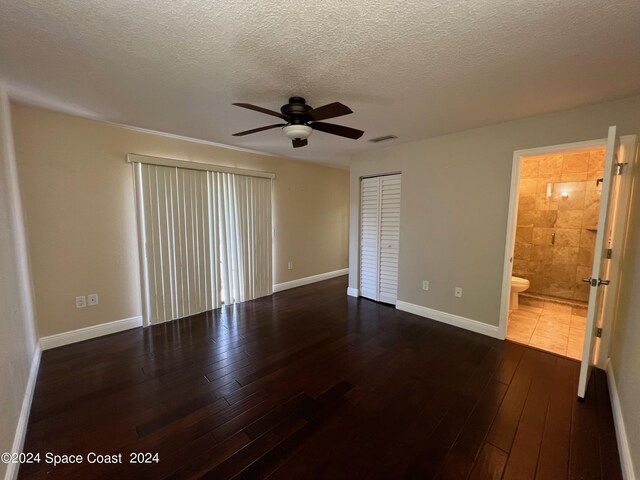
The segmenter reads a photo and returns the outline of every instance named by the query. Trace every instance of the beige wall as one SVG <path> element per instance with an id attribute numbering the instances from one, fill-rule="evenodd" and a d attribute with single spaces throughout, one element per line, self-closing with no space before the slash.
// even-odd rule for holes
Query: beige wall
<path id="1" fill-rule="evenodd" d="M 640 133 L 640 96 L 482 128 L 362 153 L 355 156 L 351 169 L 350 266 L 349 287 L 358 288 L 359 178 L 364 175 L 399 171 L 403 173 L 402 189 L 398 299 L 493 325 L 498 325 L 512 161 L 514 150 L 604 138 L 610 125 L 618 125 L 620 135 Z M 455 286 L 463 287 L 463 298 L 457 298 L 453 294 Z M 422 280 L 430 280 L 430 291 L 422 291 Z"/>
<path id="2" fill-rule="evenodd" d="M 13 111 L 16 148 L 31 253 L 40 336 L 44 336 L 140 315 L 141 309 L 136 226 L 131 165 L 124 162 L 127 152 L 274 172 L 276 176 L 273 193 L 275 237 L 274 242 L 274 283 L 280 283 L 347 267 L 348 231 L 348 171 L 280 158 L 249 153 L 142 132 L 25 106 L 14 105 Z M 99 306 L 75 309 L 74 296 L 98 293 L 100 301 Z M 287 261 L 294 261 L 294 270 L 287 270 Z"/>
<path id="3" fill-rule="evenodd" d="M 401 217 L 398 299 L 498 326 L 512 160 L 515 150 L 604 138 L 610 125 L 617 125 L 619 135 L 640 134 L 640 96 L 477 129 L 368 152 L 356 155 L 351 170 L 349 287 L 358 288 L 359 178 L 364 175 L 401 171 L 403 175 Z M 616 320 L 611 354 L 632 455 L 639 469 L 640 464 L 640 320 L 640 182 L 637 174 L 631 228 L 632 234 L 625 256 L 620 310 Z M 454 286 L 463 286 L 463 298 L 454 298 Z M 422 279 L 430 280 L 430 291 L 422 291 Z"/>
<path id="4" fill-rule="evenodd" d="M 26 243 L 11 130 L 11 123 L 9 101 L 4 88 L 0 84 L 0 413 L 0 452 L 11 452 L 13 446 L 22 406 L 29 379 L 32 363 L 37 353 L 37 336 L 35 330 L 32 292 Z M 7 467 L 6 463 L 0 462 L 0 478 L 4 478 Z"/>

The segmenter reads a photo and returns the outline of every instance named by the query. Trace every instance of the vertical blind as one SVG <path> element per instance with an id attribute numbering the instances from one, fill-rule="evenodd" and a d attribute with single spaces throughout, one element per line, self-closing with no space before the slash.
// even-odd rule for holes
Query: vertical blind
<path id="1" fill-rule="evenodd" d="M 223 289 L 224 303 L 241 302 L 272 293 L 272 264 L 271 257 L 272 247 L 271 224 L 271 181 L 266 179 L 225 173 L 209 172 L 214 177 L 217 184 L 221 234 L 220 236 L 222 257 L 221 270 Z"/>
<path id="2" fill-rule="evenodd" d="M 147 324 L 168 321 L 220 307 L 222 303 L 229 304 L 272 294 L 271 179 L 219 172 L 140 163 L 134 163 L 137 200 L 145 314 Z"/>

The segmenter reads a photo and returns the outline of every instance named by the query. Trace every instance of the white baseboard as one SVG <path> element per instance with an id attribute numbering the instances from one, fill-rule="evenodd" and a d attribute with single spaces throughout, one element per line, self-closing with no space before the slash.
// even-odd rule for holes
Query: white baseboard
<path id="1" fill-rule="evenodd" d="M 53 335 L 40 338 L 40 343 L 42 350 L 46 350 L 110 334 L 142 326 L 143 322 L 141 315 L 129 318 L 83 328 L 71 331 Z"/>
<path id="2" fill-rule="evenodd" d="M 347 291 L 347 295 L 350 296 L 355 297 L 359 297 L 359 291 L 357 288 L 349 287 L 348 287 Z"/>
<path id="3" fill-rule="evenodd" d="M 17 453 L 22 453 L 27 430 L 29 416 L 35 388 L 39 367 L 41 355 L 41 348 L 37 344 L 32 361 L 28 381 L 26 386 L 17 426 L 12 447 L 10 452 Z M 13 480 L 17 479 L 18 475 L 19 464 L 15 463 L 8 463 L 5 475 L 5 480 Z"/>
<path id="4" fill-rule="evenodd" d="M 499 333 L 499 327 L 449 313 L 436 310 L 426 307 L 398 300 L 395 305 L 397 309 L 434 320 L 495 338 L 500 338 Z"/>
<path id="5" fill-rule="evenodd" d="M 273 291 L 274 293 L 318 282 L 329 279 L 348 274 L 349 270 L 348 267 L 344 269 L 338 270 L 298 279 L 287 282 L 282 283 L 273 285 Z"/>
<path id="6" fill-rule="evenodd" d="M 636 478 L 629 445 L 628 442 L 620 401 L 618 394 L 613 368 L 608 358 L 606 366 L 607 379 L 617 440 L 623 476 L 624 480 L 635 480 Z"/>

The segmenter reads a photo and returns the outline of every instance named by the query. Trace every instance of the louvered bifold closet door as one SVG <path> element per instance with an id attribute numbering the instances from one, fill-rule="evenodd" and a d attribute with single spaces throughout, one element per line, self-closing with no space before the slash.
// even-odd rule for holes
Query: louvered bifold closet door
<path id="1" fill-rule="evenodd" d="M 379 247 L 380 231 L 380 177 L 373 177 L 361 179 L 361 201 L 360 256 L 360 295 L 373 300 L 378 300 L 379 280 L 379 255 L 380 251 Z"/>
<path id="2" fill-rule="evenodd" d="M 146 303 L 145 310 L 147 323 L 158 323 L 183 317 L 220 307 L 219 284 L 215 266 L 218 260 L 217 224 L 211 222 L 211 203 L 209 179 L 206 171 L 201 171 L 154 165 L 137 164 L 136 174 L 138 185 L 140 214 L 142 221 L 144 267 L 143 276 Z"/>
<path id="3" fill-rule="evenodd" d="M 400 220 L 401 175 L 380 176 L 380 233 L 379 276 L 379 289 L 378 300 L 385 303 L 396 304 L 397 298 L 398 268 L 399 246 Z"/>

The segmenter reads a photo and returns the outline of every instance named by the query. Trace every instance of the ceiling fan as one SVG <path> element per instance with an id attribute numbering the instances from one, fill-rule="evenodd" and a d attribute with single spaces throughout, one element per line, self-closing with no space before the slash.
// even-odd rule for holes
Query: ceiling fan
<path id="1" fill-rule="evenodd" d="M 314 129 L 331 134 L 353 139 L 358 139 L 363 135 L 363 131 L 344 126 L 320 121 L 354 113 L 350 108 L 338 102 L 331 103 L 315 109 L 308 105 L 303 97 L 291 97 L 288 104 L 281 106 L 281 113 L 246 103 L 233 103 L 233 105 L 281 118 L 287 123 L 274 124 L 233 134 L 233 136 L 242 136 L 280 127 L 287 138 L 291 139 L 294 149 L 308 145 L 307 139 Z"/>

